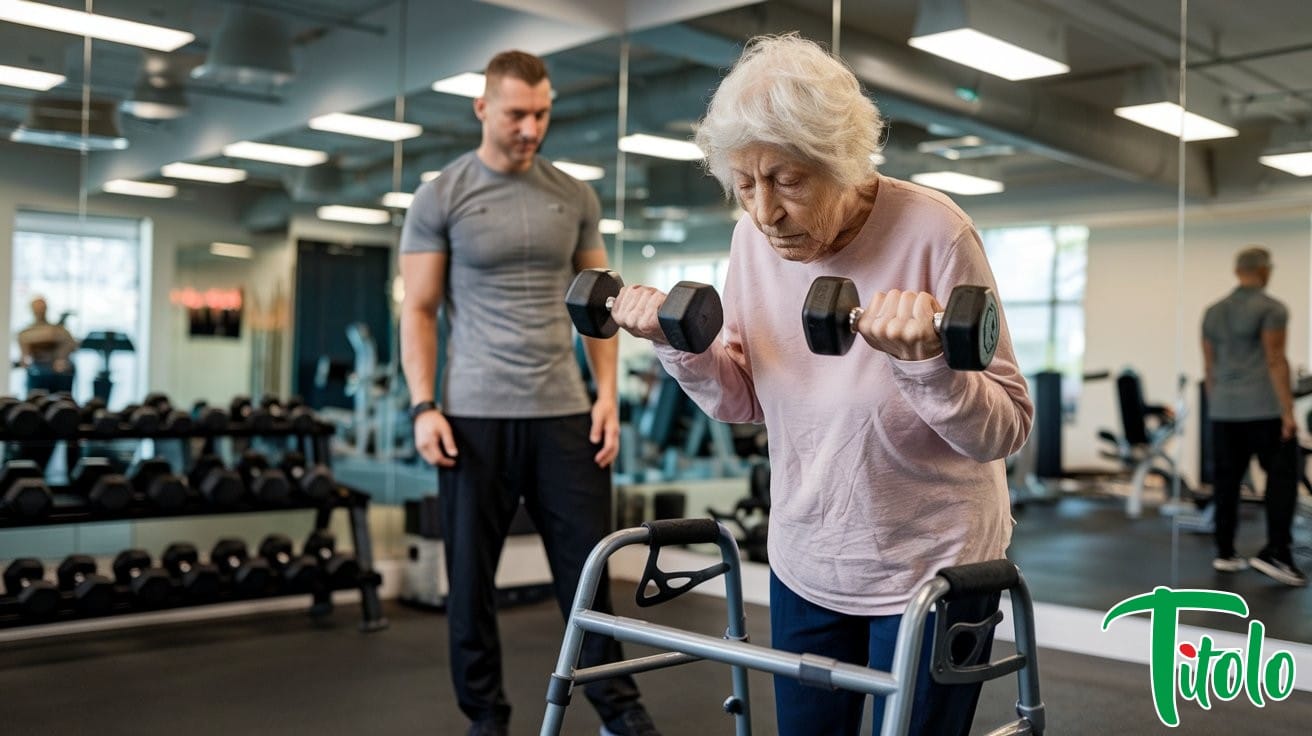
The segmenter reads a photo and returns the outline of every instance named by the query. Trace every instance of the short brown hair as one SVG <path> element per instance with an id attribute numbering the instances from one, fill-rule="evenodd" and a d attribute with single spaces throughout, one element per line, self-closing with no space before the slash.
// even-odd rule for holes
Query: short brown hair
<path id="1" fill-rule="evenodd" d="M 1270 251 L 1259 246 L 1249 246 L 1236 255 L 1236 270 L 1251 273 L 1263 269 L 1268 269 L 1272 267 Z"/>
<path id="2" fill-rule="evenodd" d="M 546 66 L 542 60 L 537 56 L 516 50 L 510 50 L 498 54 L 490 60 L 485 70 L 485 75 L 489 89 L 496 82 L 505 77 L 518 79 L 530 85 L 536 85 L 548 77 Z"/>

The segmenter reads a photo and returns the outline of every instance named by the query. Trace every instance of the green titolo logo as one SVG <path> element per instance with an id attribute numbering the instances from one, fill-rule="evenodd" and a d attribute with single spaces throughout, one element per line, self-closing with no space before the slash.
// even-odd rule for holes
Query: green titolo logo
<path id="1" fill-rule="evenodd" d="M 1291 652 L 1280 650 L 1262 660 L 1265 630 L 1260 620 L 1249 621 L 1246 649 L 1216 648 L 1212 638 L 1204 634 L 1198 644 L 1177 641 L 1179 612 L 1184 610 L 1213 612 L 1248 617 L 1249 609 L 1243 597 L 1233 593 L 1210 590 L 1176 590 L 1161 585 L 1152 592 L 1125 599 L 1109 610 L 1101 624 L 1104 631 L 1119 617 L 1147 612 L 1151 621 L 1151 647 L 1150 676 L 1156 712 L 1161 722 L 1168 727 L 1179 726 L 1178 697 L 1197 703 L 1204 710 L 1210 710 L 1213 696 L 1222 701 L 1234 700 L 1242 691 L 1256 707 L 1264 707 L 1267 702 L 1285 700 L 1293 691 L 1295 679 L 1295 662 Z"/>

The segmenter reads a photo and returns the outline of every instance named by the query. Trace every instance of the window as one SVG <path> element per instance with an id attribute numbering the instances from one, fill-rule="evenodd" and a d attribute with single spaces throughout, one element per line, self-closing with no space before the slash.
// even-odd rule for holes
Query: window
<path id="1" fill-rule="evenodd" d="M 1023 373 L 1032 374 L 1042 370 L 1055 370 L 1074 378 L 1082 373 L 1084 346 L 1084 326 L 1083 301 L 1086 277 L 1088 229 L 1080 226 L 1037 226 L 986 230 L 981 233 L 987 255 L 998 283 L 999 296 L 1003 303 L 1019 365 Z"/>
<path id="2" fill-rule="evenodd" d="M 676 283 L 684 280 L 710 284 L 716 288 L 718 292 L 723 293 L 729 262 L 727 257 L 671 260 L 658 266 L 652 286 L 667 293 Z"/>
<path id="3" fill-rule="evenodd" d="M 19 211 L 16 217 L 13 248 L 13 281 L 11 295 L 11 332 L 14 337 L 32 323 L 31 300 L 40 295 L 48 304 L 47 320 L 55 324 L 61 321 L 77 340 L 83 340 L 90 331 L 111 330 L 126 334 L 134 344 L 135 352 L 113 352 L 110 367 L 113 388 L 110 398 L 111 406 L 120 407 L 143 391 L 147 328 L 141 298 L 142 266 L 149 230 L 146 221 L 91 216 L 81 220 L 73 215 Z M 76 373 L 74 396 L 80 403 L 93 396 L 93 382 L 102 367 L 101 354 L 81 349 L 71 355 Z M 16 395 L 26 395 L 26 371 L 12 370 L 9 390 Z M 17 361 L 20 355 L 16 339 L 10 345 L 11 360 Z"/>

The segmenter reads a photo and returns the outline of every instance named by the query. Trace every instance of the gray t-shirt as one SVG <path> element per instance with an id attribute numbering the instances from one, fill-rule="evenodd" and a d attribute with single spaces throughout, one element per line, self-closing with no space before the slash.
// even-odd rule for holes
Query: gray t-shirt
<path id="1" fill-rule="evenodd" d="M 419 186 L 406 217 L 400 245 L 401 253 L 444 252 L 449 254 L 444 306 L 451 326 L 443 384 L 443 410 L 456 417 L 523 418 L 562 416 L 587 412 L 590 404 L 572 346 L 573 333 L 563 298 L 575 273 L 575 252 L 605 247 L 598 229 L 601 204 L 592 189 L 538 157 L 527 172 L 506 174 L 489 169 L 472 151 L 450 163 L 439 178 Z"/>
<path id="2" fill-rule="evenodd" d="M 1281 417 L 1281 407 L 1272 383 L 1262 342 L 1262 332 L 1284 330 L 1288 320 L 1288 310 L 1282 303 L 1255 287 L 1239 287 L 1226 297 L 1208 308 L 1203 319 L 1203 337 L 1213 345 L 1215 356 L 1213 369 L 1214 387 L 1208 398 L 1209 416 L 1213 420 L 1242 421 L 1277 418 Z"/>

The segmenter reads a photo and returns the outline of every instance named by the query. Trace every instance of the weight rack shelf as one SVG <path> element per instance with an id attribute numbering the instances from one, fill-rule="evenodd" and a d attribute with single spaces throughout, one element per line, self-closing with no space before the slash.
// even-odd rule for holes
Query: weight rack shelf
<path id="1" fill-rule="evenodd" d="M 311 430 L 294 428 L 289 421 L 276 421 L 270 426 L 257 426 L 250 422 L 230 421 L 227 427 L 219 429 L 196 425 L 184 431 L 167 431 L 163 430 L 143 431 L 126 426 L 109 432 L 96 430 L 89 424 L 80 425 L 75 433 L 63 435 L 57 434 L 45 426 L 34 432 L 20 435 L 5 429 L 0 429 L 0 442 L 54 442 L 64 440 L 99 440 L 104 441 L 120 439 L 202 439 L 228 437 L 284 437 L 299 436 L 319 438 L 329 438 L 334 431 L 332 426 L 318 421 Z"/>
<path id="2" fill-rule="evenodd" d="M 60 591 L 61 602 L 54 617 L 40 620 L 25 618 L 15 597 L 0 595 L 0 628 L 10 628 L 29 625 L 41 625 L 135 613 L 150 613 L 209 605 L 314 594 L 316 601 L 310 612 L 313 617 L 327 616 L 332 610 L 331 596 L 333 592 L 361 587 L 375 587 L 381 583 L 381 577 L 377 572 L 361 572 L 357 582 L 320 581 L 308 589 L 280 589 L 273 593 L 245 594 L 229 589 L 222 590 L 214 596 L 202 600 L 190 597 L 179 580 L 169 579 L 171 588 L 167 602 L 162 605 L 146 608 L 135 606 L 132 601 L 133 596 L 129 585 L 115 584 L 111 611 L 91 615 L 79 610 L 75 595 L 72 591 Z"/>

